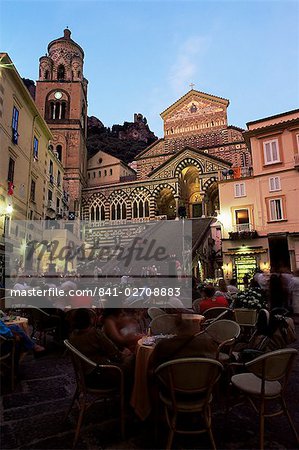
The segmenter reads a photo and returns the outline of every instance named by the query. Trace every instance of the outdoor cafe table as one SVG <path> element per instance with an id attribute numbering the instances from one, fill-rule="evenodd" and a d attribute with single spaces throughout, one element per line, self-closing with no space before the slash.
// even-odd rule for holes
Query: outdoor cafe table
<path id="1" fill-rule="evenodd" d="M 135 411 L 136 415 L 142 420 L 145 420 L 149 415 L 151 411 L 151 399 L 148 381 L 148 370 L 149 360 L 154 348 L 155 344 L 149 345 L 144 344 L 145 337 L 139 340 L 137 344 L 134 384 L 131 399 L 131 405 Z M 193 314 L 183 314 L 182 318 L 186 320 L 192 320 L 191 325 L 194 329 L 195 333 L 200 331 L 202 322 L 204 321 L 204 316 Z"/>
<path id="2" fill-rule="evenodd" d="M 132 393 L 131 398 L 131 405 L 135 411 L 137 415 L 141 420 L 145 420 L 151 412 L 151 405 L 149 388 L 148 383 L 148 368 L 149 360 L 154 348 L 154 344 L 150 346 L 142 344 L 144 339 L 145 338 L 141 338 L 137 344 L 136 359 L 134 384 Z"/>

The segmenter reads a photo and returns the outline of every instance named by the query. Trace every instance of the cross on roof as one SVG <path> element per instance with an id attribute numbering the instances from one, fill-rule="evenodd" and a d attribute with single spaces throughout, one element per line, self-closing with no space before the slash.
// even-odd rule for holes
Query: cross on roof
<path id="1" fill-rule="evenodd" d="M 195 85 L 194 83 L 190 83 L 190 85 L 189 85 L 191 89 L 189 90 L 193 90 L 193 89 Z"/>

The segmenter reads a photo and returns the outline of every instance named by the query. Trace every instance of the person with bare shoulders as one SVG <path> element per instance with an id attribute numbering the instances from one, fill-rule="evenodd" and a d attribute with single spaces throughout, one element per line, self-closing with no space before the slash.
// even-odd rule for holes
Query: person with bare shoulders
<path id="1" fill-rule="evenodd" d="M 125 313 L 122 309 L 114 308 L 107 308 L 103 310 L 103 330 L 107 337 L 113 342 L 120 348 L 127 348 L 134 352 L 138 341 L 142 336 L 138 331 L 136 324 L 129 315 L 125 314 Z"/>

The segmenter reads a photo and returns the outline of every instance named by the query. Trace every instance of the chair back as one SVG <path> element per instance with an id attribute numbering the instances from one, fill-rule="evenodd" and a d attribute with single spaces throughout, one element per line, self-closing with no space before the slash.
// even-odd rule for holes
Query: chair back
<path id="1" fill-rule="evenodd" d="M 85 393 L 86 391 L 85 375 L 84 368 L 84 363 L 91 366 L 91 367 L 96 368 L 97 364 L 92 361 L 83 354 L 76 349 L 68 340 L 64 340 L 64 344 L 67 348 L 70 354 L 71 360 L 73 365 L 77 386 L 80 391 Z"/>
<path id="2" fill-rule="evenodd" d="M 199 306 L 200 302 L 202 299 L 202 297 L 195 299 L 192 304 L 192 309 L 196 312 L 194 313 L 199 313 Z"/>
<path id="3" fill-rule="evenodd" d="M 151 331 L 153 335 L 164 334 L 176 334 L 177 332 L 177 320 L 178 316 L 175 314 L 164 314 L 166 315 L 161 315 L 156 317 L 151 321 L 150 325 Z"/>
<path id="4" fill-rule="evenodd" d="M 287 381 L 294 360 L 298 353 L 297 349 L 290 348 L 273 351 L 260 356 L 249 362 L 245 364 L 246 368 L 257 376 L 267 381 L 278 381 L 284 379 Z"/>
<path id="5" fill-rule="evenodd" d="M 233 312 L 230 308 L 222 307 L 216 307 L 214 308 L 210 308 L 203 312 L 204 317 L 205 315 L 206 320 L 213 321 L 224 319 L 232 320 L 233 318 Z"/>
<path id="6" fill-rule="evenodd" d="M 177 395 L 184 394 L 197 394 L 206 395 L 208 401 L 213 387 L 220 377 L 223 367 L 221 363 L 213 359 L 205 358 L 180 358 L 182 359 L 172 360 L 162 364 L 155 370 L 155 374 L 163 387 L 163 389 L 169 392 L 173 402 L 175 404 Z M 194 396 L 190 396 L 190 401 L 194 400 Z"/>
<path id="7" fill-rule="evenodd" d="M 237 339 L 240 334 L 240 325 L 235 322 L 231 320 L 217 320 L 209 325 L 205 330 L 214 340 L 218 344 L 228 341 Z"/>
<path id="8" fill-rule="evenodd" d="M 148 314 L 149 316 L 152 320 L 157 317 L 162 315 L 166 315 L 166 312 L 161 309 L 157 307 L 152 307 L 148 309 Z"/>

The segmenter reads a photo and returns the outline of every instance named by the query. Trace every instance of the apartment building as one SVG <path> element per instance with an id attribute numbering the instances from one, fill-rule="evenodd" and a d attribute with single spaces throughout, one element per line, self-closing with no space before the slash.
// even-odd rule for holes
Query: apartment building
<path id="1" fill-rule="evenodd" d="M 223 269 L 226 278 L 237 277 L 241 286 L 245 274 L 252 274 L 255 269 L 276 271 L 283 270 L 293 270 L 299 267 L 299 210 L 298 206 L 299 198 L 299 110 L 292 110 L 287 112 L 247 123 L 247 131 L 243 133 L 245 140 L 251 151 L 252 157 L 252 167 L 243 173 L 228 179 L 225 173 L 219 184 L 220 212 L 218 217 L 222 230 Z"/>
<path id="2" fill-rule="evenodd" d="M 26 240 L 31 239 L 29 230 L 20 230 L 20 220 L 38 220 L 57 217 L 57 210 L 62 216 L 63 199 L 66 203 L 67 196 L 62 191 L 62 181 L 64 174 L 64 170 L 58 156 L 54 152 L 51 143 L 52 133 L 37 108 L 35 103 L 12 61 L 7 53 L 0 53 L 0 143 L 1 147 L 0 164 L 0 234 L 1 238 L 0 249 L 0 280 L 3 275 L 4 253 L 4 234 L 9 233 L 10 238 L 23 239 L 26 246 Z"/>

